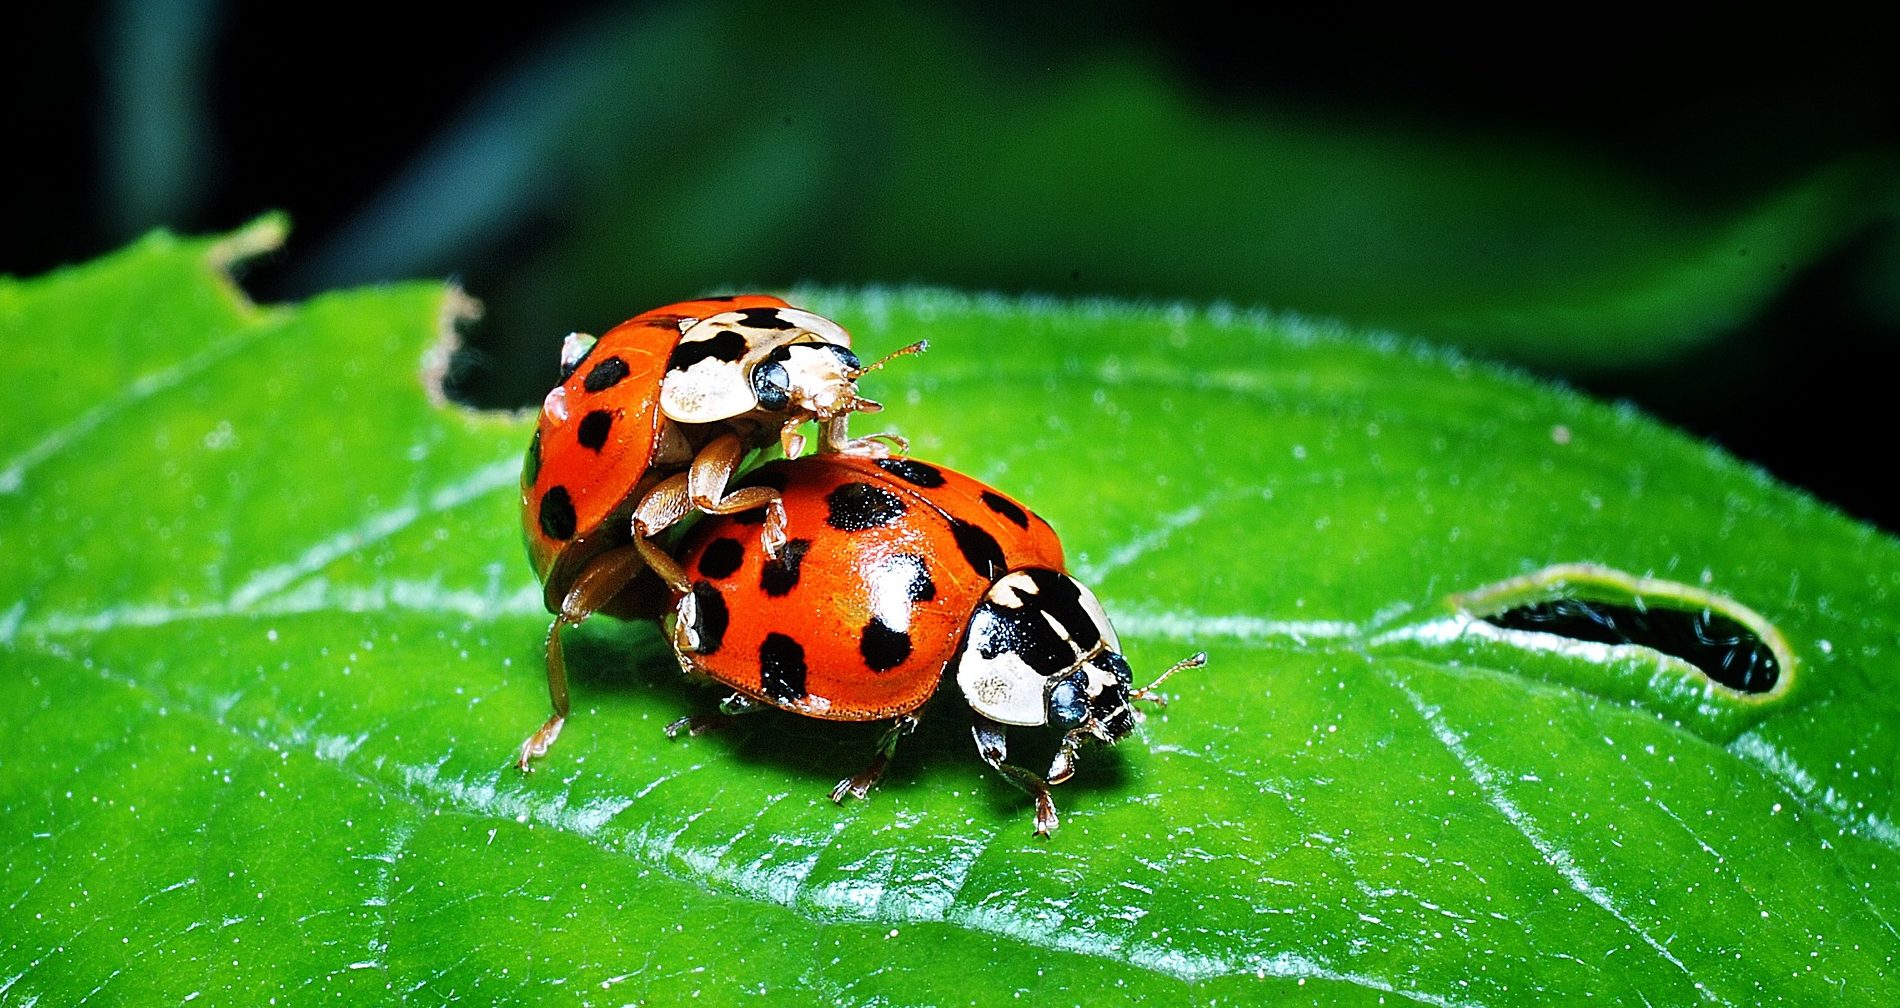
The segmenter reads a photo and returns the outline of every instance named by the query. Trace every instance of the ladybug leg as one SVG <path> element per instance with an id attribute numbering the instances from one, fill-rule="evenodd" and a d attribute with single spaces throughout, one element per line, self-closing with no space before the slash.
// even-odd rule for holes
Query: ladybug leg
<path id="1" fill-rule="evenodd" d="M 690 591 L 690 584 L 679 564 L 652 538 L 677 523 L 691 511 L 687 474 L 677 474 L 657 484 L 636 504 L 631 519 L 634 545 L 643 561 L 678 595 Z"/>
<path id="2" fill-rule="evenodd" d="M 873 458 L 888 458 L 894 453 L 900 455 L 908 453 L 909 441 L 898 434 L 881 433 L 859 438 L 849 438 L 845 436 L 845 423 L 849 417 L 841 415 L 833 418 L 825 423 L 825 435 L 822 450 L 827 451 Z"/>
<path id="3" fill-rule="evenodd" d="M 633 547 L 623 546 L 595 556 L 579 574 L 561 604 L 561 609 L 550 625 L 545 642 L 546 673 L 552 713 L 542 726 L 522 743 L 515 765 L 522 771 L 531 771 L 531 761 L 545 754 L 560 734 L 570 707 L 561 634 L 565 628 L 579 625 L 601 606 L 613 599 L 640 570 L 641 556 Z"/>
<path id="4" fill-rule="evenodd" d="M 767 516 L 761 539 L 769 559 L 777 559 L 787 540 L 787 519 L 779 492 L 769 487 L 747 487 L 728 493 L 727 489 L 746 453 L 745 443 L 735 434 L 724 434 L 706 445 L 694 459 L 687 473 L 689 502 L 692 507 L 710 514 L 732 514 L 765 507 Z"/>
<path id="5" fill-rule="evenodd" d="M 908 441 L 895 435 L 882 434 L 856 439 L 847 438 L 846 429 L 850 413 L 877 413 L 884 408 L 882 403 L 857 395 L 854 381 L 896 358 L 927 350 L 927 342 L 921 340 L 889 353 L 867 366 L 852 366 L 849 371 L 850 391 L 835 401 L 806 415 L 796 415 L 785 424 L 781 431 L 780 439 L 787 458 L 798 458 L 802 452 L 805 438 L 796 431 L 807 418 L 817 421 L 820 429 L 820 452 L 836 452 L 876 458 L 889 457 L 890 449 L 882 441 L 889 441 L 902 454 L 908 451 Z"/>
<path id="6" fill-rule="evenodd" d="M 806 439 L 799 429 L 807 418 L 801 415 L 788 420 L 781 428 L 780 437 L 781 450 L 786 459 L 797 459 L 802 455 Z"/>
<path id="7" fill-rule="evenodd" d="M 745 453 L 744 443 L 735 435 L 727 434 L 713 440 L 695 457 L 687 472 L 667 478 L 649 490 L 634 507 L 632 518 L 633 539 L 642 559 L 677 595 L 690 591 L 691 585 L 680 565 L 652 538 L 669 529 L 695 510 L 724 515 L 765 507 L 766 521 L 762 536 L 768 557 L 776 559 L 787 540 L 787 521 L 779 492 L 767 487 L 747 487 L 731 493 L 725 492 Z"/>
<path id="8" fill-rule="evenodd" d="M 667 725 L 664 730 L 669 739 L 676 738 L 684 731 L 689 737 L 730 726 L 738 717 L 766 709 L 772 706 L 742 694 L 734 693 L 721 700 L 718 713 L 683 717 Z"/>
<path id="9" fill-rule="evenodd" d="M 1052 787 L 1061 784 L 1070 778 L 1075 770 L 1076 755 L 1080 749 L 1092 736 L 1088 729 L 1078 728 L 1066 733 L 1048 771 L 1047 782 Z"/>
<path id="10" fill-rule="evenodd" d="M 915 731 L 921 721 L 915 714 L 905 714 L 896 718 L 892 725 L 881 738 L 872 761 L 866 769 L 855 775 L 843 779 L 831 790 L 830 799 L 841 804 L 846 796 L 868 799 L 870 790 L 878 784 L 885 773 L 901 738 Z"/>
<path id="11" fill-rule="evenodd" d="M 1007 756 L 1006 729 L 1003 724 L 977 714 L 973 724 L 973 734 L 980 757 L 1006 778 L 1031 796 L 1035 806 L 1034 822 L 1036 835 L 1047 837 L 1058 827 L 1059 819 L 1047 781 L 1026 770 L 1004 762 Z M 1059 754 L 1057 759 L 1059 766 L 1063 757 Z"/>

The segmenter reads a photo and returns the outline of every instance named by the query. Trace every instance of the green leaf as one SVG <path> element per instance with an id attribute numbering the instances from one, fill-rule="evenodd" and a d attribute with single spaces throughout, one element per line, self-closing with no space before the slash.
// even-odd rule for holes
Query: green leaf
<path id="1" fill-rule="evenodd" d="M 8 386 L 0 427 L 0 705 L 1 1003 L 14 1004 L 439 1000 L 613 1003 L 1141 1003 L 1506 1004 L 1578 999 L 1679 1004 L 1894 1003 L 1900 883 L 1895 773 L 1896 542 L 1642 417 L 1421 346 L 1273 316 L 1110 303 L 977 299 L 937 291 L 808 289 L 797 300 L 843 321 L 872 355 L 924 337 L 933 347 L 866 380 L 916 452 L 1002 486 L 1048 516 L 1116 621 L 1139 675 L 1201 647 L 1211 662 L 1170 682 L 1171 704 L 1116 750 L 1092 750 L 1057 795 L 1065 821 L 1050 841 L 1032 837 L 1026 800 L 977 761 L 955 699 L 939 703 L 872 800 L 836 808 L 825 791 L 864 760 L 878 731 L 766 713 L 731 731 L 669 743 L 660 726 L 711 707 L 717 694 L 685 685 L 653 628 L 595 620 L 573 636 L 576 718 L 534 776 L 506 764 L 545 712 L 539 596 L 518 544 L 515 478 L 527 420 L 466 412 L 427 395 L 463 299 L 432 284 L 367 288 L 268 309 L 246 304 L 218 267 L 281 230 L 270 220 L 222 241 L 155 236 L 100 262 L 0 287 Z M 1731 612 L 1777 648 L 1783 679 L 1767 694 L 1737 694 L 1657 651 L 1491 627 L 1478 617 L 1542 596 Z M 1030 765 L 1054 743 L 1023 736 L 1018 757 Z"/>

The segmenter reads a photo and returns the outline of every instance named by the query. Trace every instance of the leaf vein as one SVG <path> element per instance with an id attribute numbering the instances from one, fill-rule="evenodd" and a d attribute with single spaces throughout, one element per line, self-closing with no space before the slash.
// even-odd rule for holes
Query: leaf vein
<path id="1" fill-rule="evenodd" d="M 1548 866 L 1558 873 L 1573 890 L 1616 920 L 1665 961 L 1694 983 L 1694 976 L 1687 966 L 1618 906 L 1609 893 L 1593 881 L 1576 862 L 1572 855 L 1546 835 L 1531 816 L 1513 801 L 1500 785 L 1498 772 L 1464 744 L 1464 740 L 1445 722 L 1440 709 L 1429 704 L 1410 684 L 1388 670 L 1380 670 L 1387 682 L 1401 692 L 1434 738 L 1456 759 L 1487 801 L 1513 829 L 1520 833 Z M 1704 985 L 1695 982 L 1695 990 L 1704 1001 L 1732 1004 Z"/>

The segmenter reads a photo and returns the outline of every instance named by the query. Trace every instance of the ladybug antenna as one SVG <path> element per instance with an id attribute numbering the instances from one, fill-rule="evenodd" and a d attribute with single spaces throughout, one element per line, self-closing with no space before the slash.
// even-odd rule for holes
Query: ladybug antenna
<path id="1" fill-rule="evenodd" d="M 1207 654 L 1202 650 L 1172 665 L 1153 681 L 1147 685 L 1130 693 L 1130 700 L 1145 700 L 1156 703 L 1165 704 L 1164 700 L 1155 692 L 1157 688 L 1174 674 L 1185 669 L 1204 667 L 1207 661 Z"/>
<path id="2" fill-rule="evenodd" d="M 927 340 L 920 340 L 893 351 L 857 371 L 858 376 L 877 370 L 890 361 L 896 358 L 925 351 L 928 347 Z"/>

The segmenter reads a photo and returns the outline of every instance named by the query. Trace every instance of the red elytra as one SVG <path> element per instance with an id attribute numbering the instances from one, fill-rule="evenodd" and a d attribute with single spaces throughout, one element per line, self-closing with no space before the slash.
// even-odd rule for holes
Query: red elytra
<path id="1" fill-rule="evenodd" d="M 1139 718 L 1130 701 L 1151 697 L 1155 684 L 1136 690 L 1107 617 L 1088 590 L 1066 575 L 1060 543 L 1047 522 L 1007 495 L 948 468 L 905 457 L 869 458 L 833 454 L 766 464 L 742 482 L 778 490 L 793 537 L 775 558 L 763 549 L 757 512 L 704 518 L 676 551 L 692 587 L 678 594 L 668 633 L 683 670 L 736 691 L 720 707 L 726 717 L 772 706 L 818 719 L 844 721 L 894 720 L 868 769 L 839 782 L 831 797 L 866 797 L 947 673 L 957 679 L 974 717 L 973 732 L 981 758 L 1034 798 L 1036 833 L 1047 836 L 1058 824 L 1049 789 L 1073 773 L 1075 754 L 1085 742 L 1114 743 L 1132 731 Z M 1006 763 L 1006 727 L 1047 724 L 1064 729 L 1061 748 L 1045 777 Z M 700 731 L 724 722 L 721 715 L 676 721 L 667 731 Z M 1199 654 L 1177 668 L 1202 663 Z"/>
<path id="2" fill-rule="evenodd" d="M 1063 549 L 1048 522 L 1001 493 L 956 471 L 903 457 L 876 459 L 837 455 L 766 464 L 741 482 L 779 490 L 792 536 L 777 560 L 759 547 L 755 512 L 700 521 L 677 550 L 692 585 L 691 601 L 698 618 L 677 624 L 704 639 L 680 652 L 690 658 L 691 670 L 765 703 L 808 716 L 841 721 L 882 720 L 917 711 L 933 694 L 975 608 L 998 577 L 1025 566 L 1063 570 Z"/>

